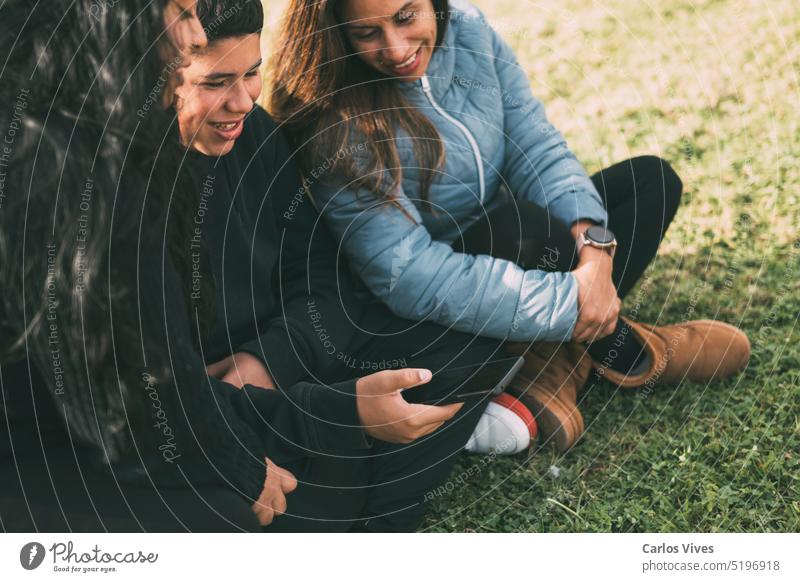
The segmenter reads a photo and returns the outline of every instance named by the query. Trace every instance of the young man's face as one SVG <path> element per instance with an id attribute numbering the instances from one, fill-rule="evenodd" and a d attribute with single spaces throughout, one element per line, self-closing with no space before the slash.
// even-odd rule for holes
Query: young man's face
<path id="1" fill-rule="evenodd" d="M 207 47 L 194 53 L 191 64 L 183 71 L 183 81 L 176 91 L 176 106 L 182 142 L 187 147 L 209 156 L 221 156 L 229 153 L 242 131 L 244 118 L 252 109 L 261 91 L 261 65 L 260 34 L 254 34 L 217 40 L 209 43 Z"/>

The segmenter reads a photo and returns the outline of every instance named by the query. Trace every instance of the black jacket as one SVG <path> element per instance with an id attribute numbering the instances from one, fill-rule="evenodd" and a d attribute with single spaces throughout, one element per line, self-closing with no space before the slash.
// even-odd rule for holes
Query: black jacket
<path id="1" fill-rule="evenodd" d="M 219 159 L 190 156 L 205 170 L 196 214 L 189 216 L 201 245 L 187 245 L 185 258 L 172 256 L 160 241 L 139 241 L 137 298 L 122 298 L 115 309 L 139 309 L 143 337 L 151 339 L 136 346 L 117 346 L 116 358 L 141 358 L 144 366 L 135 378 L 126 378 L 149 416 L 143 420 L 119 419 L 119 423 L 102 422 L 103 396 L 114 397 L 115 385 L 89 392 L 90 371 L 65 369 L 55 376 L 49 356 L 0 363 L 3 398 L 0 425 L 0 453 L 9 465 L 13 456 L 50 439 L 69 439 L 96 461 L 108 462 L 107 448 L 116 435 L 126 433 L 125 450 L 111 465 L 120 480 L 174 487 L 220 485 L 231 487 L 252 501 L 261 493 L 265 475 L 265 455 L 279 463 L 298 457 L 325 454 L 347 454 L 370 446 L 359 424 L 354 395 L 355 379 L 329 386 L 322 384 L 329 361 L 346 348 L 350 331 L 348 317 L 357 318 L 358 305 L 350 302 L 349 278 L 338 271 L 335 245 L 302 190 L 299 176 L 283 137 L 264 111 L 256 106 L 232 152 Z M 205 366 L 240 350 L 258 356 L 266 365 L 280 390 L 275 391 L 249 386 L 242 391 L 206 375 Z M 184 259 L 190 267 L 194 284 L 207 277 L 213 281 L 212 318 L 205 320 L 197 296 L 207 287 L 183 285 L 175 261 Z M 168 361 L 170 374 L 149 373 L 148 362 Z M 48 345 L 30 345 L 28 353 L 50 354 Z M 194 329 L 209 330 L 198 346 Z M 61 350 L 81 350 L 79 345 L 64 345 Z M 318 324 L 320 315 L 325 319 L 324 334 Z"/>

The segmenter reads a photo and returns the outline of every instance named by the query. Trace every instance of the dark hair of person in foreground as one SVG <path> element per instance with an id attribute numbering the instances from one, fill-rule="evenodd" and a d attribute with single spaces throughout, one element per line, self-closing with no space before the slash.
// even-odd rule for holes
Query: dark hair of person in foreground
<path id="1" fill-rule="evenodd" d="M 4 291 L 0 300 L 0 363 L 6 374 L 5 392 L 17 397 L 44 384 L 74 439 L 99 445 L 103 462 L 116 462 L 125 453 L 140 457 L 146 452 L 135 450 L 129 428 L 153 413 L 148 388 L 170 379 L 174 367 L 169 350 L 151 348 L 160 342 L 143 319 L 154 302 L 149 287 L 154 277 L 141 275 L 143 266 L 160 273 L 155 257 L 174 265 L 187 298 L 191 264 L 185 258 L 191 221 L 166 219 L 189 216 L 196 196 L 171 114 L 162 104 L 179 61 L 178 52 L 170 53 L 163 22 L 167 0 L 131 0 L 103 6 L 89 0 L 52 0 L 46 3 L 5 2 L 0 9 L 0 52 L 5 56 L 0 75 L 0 132 L 3 180 L 0 208 L 0 275 Z M 27 378 L 7 376 L 27 363 Z"/>

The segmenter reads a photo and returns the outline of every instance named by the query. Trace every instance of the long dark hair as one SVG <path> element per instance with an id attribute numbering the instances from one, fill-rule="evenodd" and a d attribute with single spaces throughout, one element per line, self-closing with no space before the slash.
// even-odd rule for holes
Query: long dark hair
<path id="1" fill-rule="evenodd" d="M 167 0 L 124 0 L 111 3 L 92 0 L 50 0 L 43 2 L 6 1 L 0 9 L 0 149 L 0 279 L 4 288 L 0 301 L 0 362 L 29 358 L 36 368 L 56 375 L 64 369 L 77 385 L 63 392 L 63 406 L 95 407 L 100 426 L 118 426 L 137 412 L 134 379 L 143 363 L 129 353 L 115 353 L 121 346 L 133 353 L 143 340 L 139 333 L 136 278 L 139 243 L 161 240 L 173 255 L 185 254 L 188 228 L 180 225 L 164 240 L 164 215 L 190 216 L 192 183 L 179 169 L 182 155 L 172 114 L 161 105 L 167 77 L 175 67 L 163 59 L 163 11 Z M 152 363 L 164 373 L 164 363 Z"/>
<path id="2" fill-rule="evenodd" d="M 301 159 L 307 169 L 322 159 L 335 160 L 333 174 L 355 188 L 363 187 L 391 198 L 392 191 L 402 182 L 402 170 L 395 141 L 398 130 L 413 138 L 414 150 L 421 177 L 421 196 L 424 200 L 435 174 L 444 162 L 444 148 L 435 125 L 422 113 L 410 105 L 391 80 L 364 63 L 352 50 L 337 16 L 337 2 L 333 0 L 290 0 L 276 48 L 272 53 L 271 66 L 274 87 L 271 95 L 270 112 L 283 126 L 296 146 L 301 148 Z M 438 23 L 436 45 L 443 43 L 449 17 L 449 1 L 432 0 Z M 355 137 L 370 144 L 370 154 L 366 165 L 350 156 L 339 155 Z"/>

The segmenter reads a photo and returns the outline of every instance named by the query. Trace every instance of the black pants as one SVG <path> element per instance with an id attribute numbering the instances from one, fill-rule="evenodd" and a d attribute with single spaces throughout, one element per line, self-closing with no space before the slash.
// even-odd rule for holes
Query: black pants
<path id="1" fill-rule="evenodd" d="M 625 297 L 637 282 L 655 256 L 658 248 L 678 208 L 682 192 L 682 184 L 676 173 L 666 161 L 651 155 L 620 162 L 590 177 L 603 199 L 609 217 L 608 226 L 616 235 L 618 246 L 613 263 L 612 279 L 621 298 Z M 453 245 L 456 250 L 473 254 L 484 254 L 513 261 L 524 268 L 551 271 L 572 271 L 577 265 L 576 245 L 569 226 L 550 216 L 547 210 L 529 202 L 512 201 L 491 212 L 470 228 Z"/>

